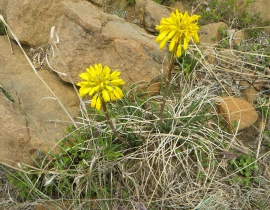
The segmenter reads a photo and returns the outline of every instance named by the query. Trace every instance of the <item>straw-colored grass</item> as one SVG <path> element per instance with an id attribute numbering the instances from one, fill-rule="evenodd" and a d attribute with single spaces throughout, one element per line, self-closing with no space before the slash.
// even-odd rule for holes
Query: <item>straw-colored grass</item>
<path id="1" fill-rule="evenodd" d="M 163 93 L 145 98 L 138 97 L 136 90 L 138 86 L 127 91 L 123 100 L 110 105 L 110 112 L 119 134 L 126 139 L 130 146 L 125 146 L 118 142 L 107 125 L 101 113 L 95 112 L 89 108 L 89 101 L 81 101 L 81 113 L 77 120 L 70 119 L 73 123 L 73 128 L 69 128 L 65 137 L 56 142 L 55 146 L 61 149 L 61 154 L 55 154 L 51 151 L 35 166 L 22 166 L 18 169 L 13 169 L 9 176 L 11 180 L 21 184 L 21 192 L 26 190 L 23 195 L 29 199 L 19 198 L 17 194 L 8 191 L 13 188 L 10 182 L 1 193 L 8 195 L 0 204 L 6 209 L 14 205 L 18 209 L 25 209 L 44 203 L 57 209 L 199 209 L 267 209 L 269 205 L 270 188 L 269 179 L 269 132 L 269 99 L 264 98 L 264 102 L 256 107 L 258 111 L 264 110 L 263 122 L 265 127 L 259 131 L 258 141 L 254 141 L 256 149 L 249 148 L 241 138 L 241 132 L 236 129 L 232 132 L 226 129 L 226 123 L 218 115 L 215 106 L 220 94 L 241 96 L 241 92 L 231 79 L 237 77 L 246 78 L 250 70 L 261 79 L 269 82 L 269 74 L 265 74 L 268 69 L 262 61 L 269 60 L 269 52 L 262 49 L 250 52 L 250 47 L 256 45 L 256 39 L 245 41 L 238 50 L 230 44 L 226 49 L 202 44 L 198 46 L 192 45 L 186 53 L 191 58 L 197 61 L 189 74 L 183 73 L 184 63 L 179 61 L 174 73 L 172 84 L 173 88 L 168 100 L 163 124 L 159 124 L 158 111 Z M 249 154 L 257 159 L 243 168 L 234 171 L 229 159 L 232 152 L 238 158 L 238 154 Z M 259 165 L 259 171 L 252 171 L 252 180 L 250 185 L 246 186 L 235 179 L 243 169 L 247 168 L 255 163 Z M 6 25 L 22 50 L 37 76 L 42 80 L 24 51 L 15 35 L 6 23 L 1 15 L 0 18 Z M 209 62 L 209 56 L 216 58 L 214 63 Z M 261 38 L 269 39 L 262 32 Z M 54 94 L 48 85 L 44 82 L 47 88 Z M 264 97 L 263 93 L 258 93 L 260 98 Z M 228 86 L 232 88 L 232 92 L 228 92 Z M 58 101 L 69 116 L 64 106 Z M 252 181 L 257 178 L 259 183 Z"/>

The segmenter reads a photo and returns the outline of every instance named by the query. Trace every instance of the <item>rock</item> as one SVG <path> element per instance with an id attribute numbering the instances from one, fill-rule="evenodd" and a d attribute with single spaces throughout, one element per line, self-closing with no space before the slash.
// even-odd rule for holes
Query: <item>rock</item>
<path id="1" fill-rule="evenodd" d="M 26 153 L 21 153 L 22 150 L 27 150 L 31 147 L 29 135 L 28 133 L 27 122 L 24 116 L 20 111 L 14 104 L 12 101 L 6 100 L 4 94 L 0 92 L 0 120 L 1 124 L 0 129 L 1 136 L 0 147 L 1 152 L 0 155 L 0 162 L 3 162 L 7 164 L 13 165 L 17 165 L 18 162 L 22 162 L 29 163 L 29 155 L 25 152 Z"/>
<path id="2" fill-rule="evenodd" d="M 110 15 L 98 10 L 89 2 L 82 2 L 78 3 L 64 2 L 64 14 L 60 19 L 57 25 L 56 29 L 59 36 L 60 42 L 54 50 L 55 54 L 50 56 L 50 62 L 54 69 L 55 69 L 69 76 L 59 75 L 64 81 L 70 82 L 70 80 L 76 82 L 80 81 L 79 74 L 84 71 L 86 67 L 100 62 L 104 65 L 108 65 L 113 70 L 117 69 L 122 72 L 121 76 L 125 81 L 127 86 L 132 83 L 141 81 L 147 83 L 153 78 L 157 76 L 160 72 L 165 55 L 165 51 L 159 50 L 159 46 L 155 41 L 155 36 L 149 35 L 137 26 L 126 22 L 122 19 L 114 15 Z M 167 59 L 165 59 L 164 67 L 167 65 Z"/>
<path id="3" fill-rule="evenodd" d="M 250 87 L 248 88 L 243 91 L 243 95 L 248 102 L 252 104 L 256 104 L 257 100 L 258 96 L 259 97 L 258 93 L 255 89 L 254 87 Z"/>
<path id="4" fill-rule="evenodd" d="M 183 12 L 188 11 L 188 9 L 183 3 L 179 1 L 176 1 L 170 5 L 170 11 L 173 12 L 177 9 L 179 10 L 179 12 L 185 13 Z"/>
<path id="5" fill-rule="evenodd" d="M 148 0 L 136 0 L 135 7 L 135 13 L 136 17 L 138 20 L 137 22 L 141 23 L 141 27 L 142 26 L 144 18 L 145 10 L 146 5 L 148 4 Z"/>
<path id="6" fill-rule="evenodd" d="M 104 2 L 105 4 L 104 0 L 88 0 L 89 2 L 93 2 L 95 4 L 99 6 L 103 6 Z M 107 0 L 106 3 L 109 3 Z"/>
<path id="7" fill-rule="evenodd" d="M 247 0 L 236 0 L 234 4 L 235 11 L 237 11 L 238 15 L 241 16 L 245 10 L 248 3 L 247 4 Z"/>
<path id="8" fill-rule="evenodd" d="M 14 54 L 11 53 L 7 38 L 4 36 L 0 36 L 0 70 L 0 82 L 3 86 L 12 96 L 16 103 L 9 101 L 4 101 L 5 95 L 1 94 L 0 101 L 1 113 L 6 113 L 1 115 L 0 120 L 1 126 L 1 137 L 0 160 L 17 167 L 17 162 L 29 164 L 33 163 L 32 157 L 36 156 L 37 152 L 43 151 L 44 153 L 57 144 L 56 140 L 62 138 L 67 125 L 73 125 L 71 120 L 52 94 L 40 79 L 44 80 L 64 106 L 72 118 L 76 117 L 79 111 L 79 100 L 73 88 L 63 83 L 55 73 L 48 70 L 40 70 L 35 73 L 30 67 L 26 59 L 16 44 L 12 43 Z"/>
<path id="9" fill-rule="evenodd" d="M 229 32 L 228 33 L 231 38 L 232 36 L 232 43 L 230 43 L 234 46 L 240 45 L 243 40 L 245 40 L 245 35 L 244 31 L 240 30 L 241 31 L 236 31 L 235 29 L 231 29 L 227 31 Z"/>
<path id="10" fill-rule="evenodd" d="M 217 54 L 213 48 L 211 47 L 207 47 L 209 48 L 205 48 L 204 53 L 204 54 L 206 61 L 210 63 L 211 64 L 213 64 L 217 62 Z"/>
<path id="11" fill-rule="evenodd" d="M 219 23 L 212 23 L 207 25 L 201 26 L 199 32 L 200 42 L 202 43 L 211 44 L 215 44 L 219 42 L 222 38 L 222 34 L 220 33 L 220 29 L 222 29 L 227 30 L 228 28 L 227 24 L 222 22 L 217 22 Z"/>
<path id="12" fill-rule="evenodd" d="M 62 8 L 61 1 L 49 0 L 26 0 L 22 1 L 14 0 L 9 0 L 4 12 L 8 24 L 12 28 L 22 44 L 33 46 L 41 46 L 47 43 L 50 36 L 51 27 L 55 25 L 57 21 L 62 14 Z M 69 0 L 74 2 L 78 2 L 80 0 Z"/>
<path id="13" fill-rule="evenodd" d="M 247 11 L 250 13 L 255 14 L 259 14 L 259 15 L 263 22 L 264 21 L 269 21 L 270 19 L 270 15 L 269 11 L 270 5 L 270 1 L 266 0 L 257 0 L 252 2 L 248 4 L 247 5 Z"/>
<path id="14" fill-rule="evenodd" d="M 0 3 L 0 13 L 5 19 L 6 17 L 6 8 L 9 0 L 1 0 Z"/>
<path id="15" fill-rule="evenodd" d="M 170 13 L 168 9 L 161 5 L 153 1 L 149 0 L 136 0 L 135 9 L 135 13 L 137 18 L 140 22 L 142 26 L 146 29 L 151 32 L 156 32 L 155 28 L 160 22 L 161 18 L 166 18 L 170 16 Z"/>
<path id="16" fill-rule="evenodd" d="M 236 66 L 239 61 L 238 54 L 238 53 L 233 51 L 229 49 L 220 49 L 219 53 L 216 53 L 219 60 L 221 66 L 227 68 L 230 66 Z"/>
<path id="17" fill-rule="evenodd" d="M 270 1 L 266 0 L 257 0 L 252 2 L 248 4 L 247 5 L 247 11 L 252 14 L 257 15 L 255 14 L 259 14 L 259 16 L 263 22 L 269 22 L 264 30 L 266 33 L 270 34 L 270 27 L 269 23 L 270 19 L 270 15 L 269 11 L 270 5 Z"/>
<path id="18" fill-rule="evenodd" d="M 242 99 L 229 96 L 226 97 L 220 97 L 221 103 L 220 102 L 217 106 L 218 112 L 221 116 L 223 116 L 229 125 L 230 130 L 231 129 L 237 129 L 233 126 L 239 122 L 239 130 L 241 130 L 248 127 L 256 122 L 258 118 L 258 115 L 254 108 L 251 104 L 246 101 Z"/>
<path id="19" fill-rule="evenodd" d="M 170 17 L 170 13 L 168 9 L 153 1 L 148 1 L 147 5 L 145 7 L 145 11 L 143 20 L 144 26 L 148 31 L 154 32 L 156 31 L 155 27 L 160 24 L 160 22 L 161 18 L 165 18 Z"/>

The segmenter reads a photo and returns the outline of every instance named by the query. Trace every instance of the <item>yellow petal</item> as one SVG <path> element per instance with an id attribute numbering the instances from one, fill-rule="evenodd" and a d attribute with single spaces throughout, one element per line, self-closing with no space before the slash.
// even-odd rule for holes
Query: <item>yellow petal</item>
<path id="1" fill-rule="evenodd" d="M 81 87 L 79 91 L 79 95 L 82 97 L 86 95 L 86 94 L 90 92 L 88 91 L 91 91 L 91 87 Z"/>
<path id="2" fill-rule="evenodd" d="M 173 38 L 169 46 L 169 50 L 170 52 L 174 49 L 176 41 L 176 37 L 174 38 Z"/>
<path id="3" fill-rule="evenodd" d="M 95 107 L 97 100 L 97 96 L 99 95 L 94 95 L 93 99 L 92 97 L 91 106 L 92 108 Z"/>
<path id="4" fill-rule="evenodd" d="M 102 79 L 105 80 L 107 80 L 110 76 L 110 71 L 111 71 L 109 67 L 105 65 L 103 69 Z"/>
<path id="5" fill-rule="evenodd" d="M 91 97 L 94 93 L 99 91 L 100 87 L 100 85 L 99 85 L 95 87 L 90 90 L 89 94 Z"/>
<path id="6" fill-rule="evenodd" d="M 160 44 L 160 49 L 163 49 L 165 46 L 167 42 L 167 39 L 165 37 Z"/>
<path id="7" fill-rule="evenodd" d="M 190 17 L 190 21 L 193 22 L 198 20 L 201 16 L 197 15 L 193 15 Z"/>
<path id="8" fill-rule="evenodd" d="M 193 36 L 193 39 L 194 43 L 198 43 L 199 41 L 199 37 L 197 33 Z"/>
<path id="9" fill-rule="evenodd" d="M 91 66 L 89 68 L 89 76 L 92 80 L 93 79 L 96 77 L 96 73 L 95 69 Z"/>
<path id="10" fill-rule="evenodd" d="M 109 92 L 111 101 L 117 100 L 117 99 L 114 94 L 113 92 Z"/>
<path id="11" fill-rule="evenodd" d="M 167 35 L 170 31 L 167 30 L 162 32 L 157 36 L 156 41 L 157 43 L 161 42 Z"/>
<path id="12" fill-rule="evenodd" d="M 104 88 L 102 91 L 102 96 L 105 102 L 106 102 L 110 101 L 110 97 L 108 93 Z"/>
<path id="13" fill-rule="evenodd" d="M 179 57 L 181 56 L 182 52 L 182 47 L 179 43 L 176 53 L 176 56 Z"/>
<path id="14" fill-rule="evenodd" d="M 120 100 L 123 96 L 123 92 L 122 91 L 119 87 L 115 87 L 114 94 L 116 97 L 116 98 Z"/>
<path id="15" fill-rule="evenodd" d="M 96 109 L 99 110 L 101 109 L 101 101 L 100 97 L 97 97 L 96 104 Z"/>
<path id="16" fill-rule="evenodd" d="M 187 50 L 188 48 L 189 37 L 188 39 L 187 35 L 184 39 L 184 45 L 183 46 L 184 50 Z"/>
<path id="17" fill-rule="evenodd" d="M 126 83 L 121 79 L 115 79 L 111 81 L 111 84 L 114 86 L 122 85 Z"/>
<path id="18" fill-rule="evenodd" d="M 120 72 L 116 70 L 112 72 L 110 78 L 113 79 L 117 79 L 118 77 L 119 75 L 120 77 L 121 72 Z"/>
<path id="19" fill-rule="evenodd" d="M 107 85 L 106 87 L 105 87 L 108 91 L 113 92 L 114 90 L 112 87 Z"/>
<path id="20" fill-rule="evenodd" d="M 99 64 L 95 64 L 95 67 L 96 73 L 99 77 L 102 73 L 102 65 L 100 62 Z"/>
<path id="21" fill-rule="evenodd" d="M 167 39 L 170 39 L 175 35 L 176 31 L 177 30 L 172 30 L 172 32 L 171 30 L 167 36 Z"/>
<path id="22" fill-rule="evenodd" d="M 84 80 L 88 80 L 89 78 L 89 74 L 85 72 L 80 74 L 79 73 L 79 77 Z"/>
<path id="23" fill-rule="evenodd" d="M 91 82 L 84 81 L 80 82 L 75 85 L 80 86 L 86 85 L 91 86 L 92 82 Z"/>

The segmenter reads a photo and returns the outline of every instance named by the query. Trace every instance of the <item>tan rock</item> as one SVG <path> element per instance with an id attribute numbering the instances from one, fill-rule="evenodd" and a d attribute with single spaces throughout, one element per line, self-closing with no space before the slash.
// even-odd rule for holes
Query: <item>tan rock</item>
<path id="1" fill-rule="evenodd" d="M 243 12 L 244 12 L 247 5 L 247 0 L 236 0 L 234 4 L 234 7 L 238 14 L 241 16 Z"/>
<path id="2" fill-rule="evenodd" d="M 5 113 L 0 115 L 0 133 L 1 137 L 0 154 L 0 161 L 17 166 L 18 162 L 30 164 L 33 163 L 32 156 L 36 156 L 37 151 L 47 151 L 57 143 L 56 139 L 61 139 L 64 135 L 65 130 L 67 125 L 73 125 L 71 120 L 52 94 L 41 80 L 43 79 L 66 109 L 72 118 L 76 117 L 79 111 L 79 100 L 73 88 L 64 84 L 60 78 L 53 72 L 46 70 L 39 70 L 36 74 L 30 67 L 26 59 L 16 44 L 13 43 L 13 48 L 14 54 L 11 53 L 8 41 L 5 36 L 0 36 L 0 81 L 5 88 L 14 99 L 17 105 L 14 104 L 10 101 L 0 92 L 0 106 L 1 108 L 0 113 Z"/>
<path id="3" fill-rule="evenodd" d="M 145 8 L 148 3 L 148 0 L 136 0 L 135 3 L 136 1 L 135 6 L 135 12 L 136 18 L 141 22 L 139 23 L 143 23 L 144 16 L 145 12 Z"/>
<path id="4" fill-rule="evenodd" d="M 253 1 L 250 3 L 246 5 L 248 5 L 247 10 L 249 12 L 253 14 L 259 14 L 263 21 L 269 21 L 270 19 L 270 15 L 269 11 L 270 5 L 270 1 L 266 0 L 255 0 L 257 1 Z"/>
<path id="5" fill-rule="evenodd" d="M 265 21 L 269 22 L 270 20 L 270 15 L 269 11 L 270 5 L 270 1 L 268 0 L 255 0 L 257 1 L 252 1 L 252 2 L 248 4 L 247 11 L 252 14 L 259 14 L 259 16 L 265 23 Z M 269 25 L 263 30 L 267 33 L 270 34 L 270 25 Z"/>
<path id="6" fill-rule="evenodd" d="M 239 60 L 238 56 L 237 55 L 238 53 L 234 51 L 232 51 L 228 49 L 221 49 L 217 55 L 218 58 L 220 63 L 223 67 L 234 66 L 232 65 L 237 65 L 237 63 Z"/>
<path id="7" fill-rule="evenodd" d="M 174 3 L 170 5 L 170 11 L 172 12 L 176 10 L 177 9 L 180 11 L 178 12 L 183 12 L 188 11 L 188 8 L 182 3 L 184 2 L 176 1 Z"/>
<path id="8" fill-rule="evenodd" d="M 231 44 L 234 46 L 239 45 L 240 45 L 243 40 L 245 40 L 245 35 L 244 31 L 240 30 L 241 31 L 236 31 L 235 29 L 231 29 L 227 31 L 229 32 L 228 33 L 231 38 L 232 42 Z"/>
<path id="9" fill-rule="evenodd" d="M 1 136 L 0 147 L 1 152 L 0 155 L 0 161 L 11 165 L 15 165 L 19 162 L 32 163 L 29 159 L 29 155 L 27 153 L 27 150 L 30 154 L 29 148 L 31 148 L 30 138 L 28 133 L 27 122 L 24 116 L 19 109 L 15 106 L 13 102 L 3 99 L 3 94 L 4 93 L 0 92 L 1 97 L 0 100 L 0 124 L 1 122 L 0 131 Z M 26 152 L 21 153 L 24 149 Z"/>
<path id="10" fill-rule="evenodd" d="M 161 18 L 165 18 L 170 17 L 170 13 L 168 9 L 165 7 L 153 1 L 148 1 L 148 2 L 145 8 L 144 18 L 143 19 L 144 27 L 149 31 L 154 32 L 156 31 L 155 27 L 160 24 L 160 22 Z"/>
<path id="11" fill-rule="evenodd" d="M 258 117 L 258 115 L 254 108 L 251 104 L 246 101 L 242 99 L 228 96 L 229 97 L 220 97 L 221 102 L 217 105 L 217 108 L 220 115 L 224 117 L 224 119 L 228 122 L 230 130 L 231 129 L 235 129 L 235 121 L 237 126 L 237 123 L 239 123 L 239 130 L 241 130 L 248 127 L 257 121 Z"/>
<path id="12" fill-rule="evenodd" d="M 136 0 L 135 8 L 135 12 L 137 20 L 142 24 L 140 25 L 151 32 L 155 32 L 156 31 L 155 28 L 160 22 L 161 18 L 165 18 L 170 16 L 170 14 L 169 10 L 165 7 L 151 0 Z"/>
<path id="13" fill-rule="evenodd" d="M 50 34 L 51 27 L 55 25 L 60 16 L 63 14 L 62 9 L 61 1 L 49 0 L 25 0 L 21 1 L 15 0 L 8 0 L 8 4 L 5 8 L 4 14 L 6 14 L 7 22 L 14 31 L 21 43 L 26 45 L 33 46 L 39 46 L 47 44 Z M 80 0 L 69 0 L 74 2 L 78 2 Z"/>
<path id="14" fill-rule="evenodd" d="M 58 75 L 65 81 L 70 82 L 70 76 L 72 81 L 76 82 L 80 81 L 79 74 L 85 70 L 85 68 L 96 63 L 101 63 L 108 66 L 113 70 L 117 69 L 122 72 L 121 77 L 125 80 L 127 88 L 131 83 L 138 82 L 148 82 L 159 74 L 162 67 L 162 63 L 165 56 L 165 51 L 159 50 L 159 46 L 155 41 L 155 36 L 150 35 L 136 25 L 127 23 L 122 19 L 114 15 L 109 15 L 97 9 L 88 2 L 75 3 L 67 2 L 64 5 L 64 14 L 60 19 L 56 27 L 60 42 L 57 46 L 57 50 L 54 50 L 55 54 L 50 56 L 50 62 L 53 68 L 69 76 Z"/>
<path id="15" fill-rule="evenodd" d="M 210 64 L 214 64 L 217 60 L 216 57 L 217 59 L 217 54 L 213 48 L 211 47 L 207 47 L 209 48 L 205 48 L 204 53 L 204 54 L 206 61 L 210 63 Z"/>
<path id="16" fill-rule="evenodd" d="M 250 88 L 245 89 L 243 93 L 243 95 L 248 102 L 252 104 L 256 104 L 257 99 L 258 97 L 258 93 L 254 87 L 250 87 Z"/>
<path id="17" fill-rule="evenodd" d="M 95 4 L 99 6 L 103 6 L 105 2 L 105 0 L 88 0 L 89 2 L 93 2 Z M 106 1 L 106 4 L 110 3 L 110 1 Z"/>
<path id="18" fill-rule="evenodd" d="M 222 38 L 222 35 L 219 30 L 222 28 L 222 29 L 227 30 L 228 28 L 227 24 L 222 22 L 217 22 L 219 23 L 213 23 L 206 25 L 200 27 L 199 34 L 200 38 L 200 42 L 210 44 L 215 44 L 219 42 Z"/>

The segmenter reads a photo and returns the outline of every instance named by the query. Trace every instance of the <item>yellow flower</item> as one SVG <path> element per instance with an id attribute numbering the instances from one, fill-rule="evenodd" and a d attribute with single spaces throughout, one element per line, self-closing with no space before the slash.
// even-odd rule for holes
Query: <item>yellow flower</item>
<path id="1" fill-rule="evenodd" d="M 199 28 L 197 25 L 198 20 L 200 17 L 199 15 L 195 15 L 189 16 L 188 11 L 183 14 L 177 10 L 174 12 L 172 12 L 169 18 L 162 18 L 159 25 L 156 26 L 156 30 L 160 32 L 156 39 L 157 44 L 158 43 L 160 42 L 160 49 L 163 49 L 168 41 L 170 40 L 169 51 L 176 51 L 176 57 L 180 57 L 182 53 L 182 48 L 187 51 L 189 40 L 190 42 L 190 40 L 192 36 L 194 42 L 197 43 L 199 42 L 198 32 Z"/>
<path id="2" fill-rule="evenodd" d="M 88 94 L 93 97 L 92 98 L 91 107 L 96 107 L 97 110 L 100 110 L 102 101 L 107 102 L 123 98 L 123 94 L 122 90 L 117 86 L 123 85 L 124 81 L 123 80 L 119 78 L 120 72 L 116 70 L 111 73 L 111 71 L 109 67 L 105 65 L 102 69 L 102 64 L 98 63 L 100 64 L 95 64 L 94 67 L 90 66 L 86 68 L 86 72 L 80 74 L 79 77 L 86 81 L 84 81 L 77 83 L 77 86 L 80 86 L 79 94 L 81 98 L 82 97 Z"/>

